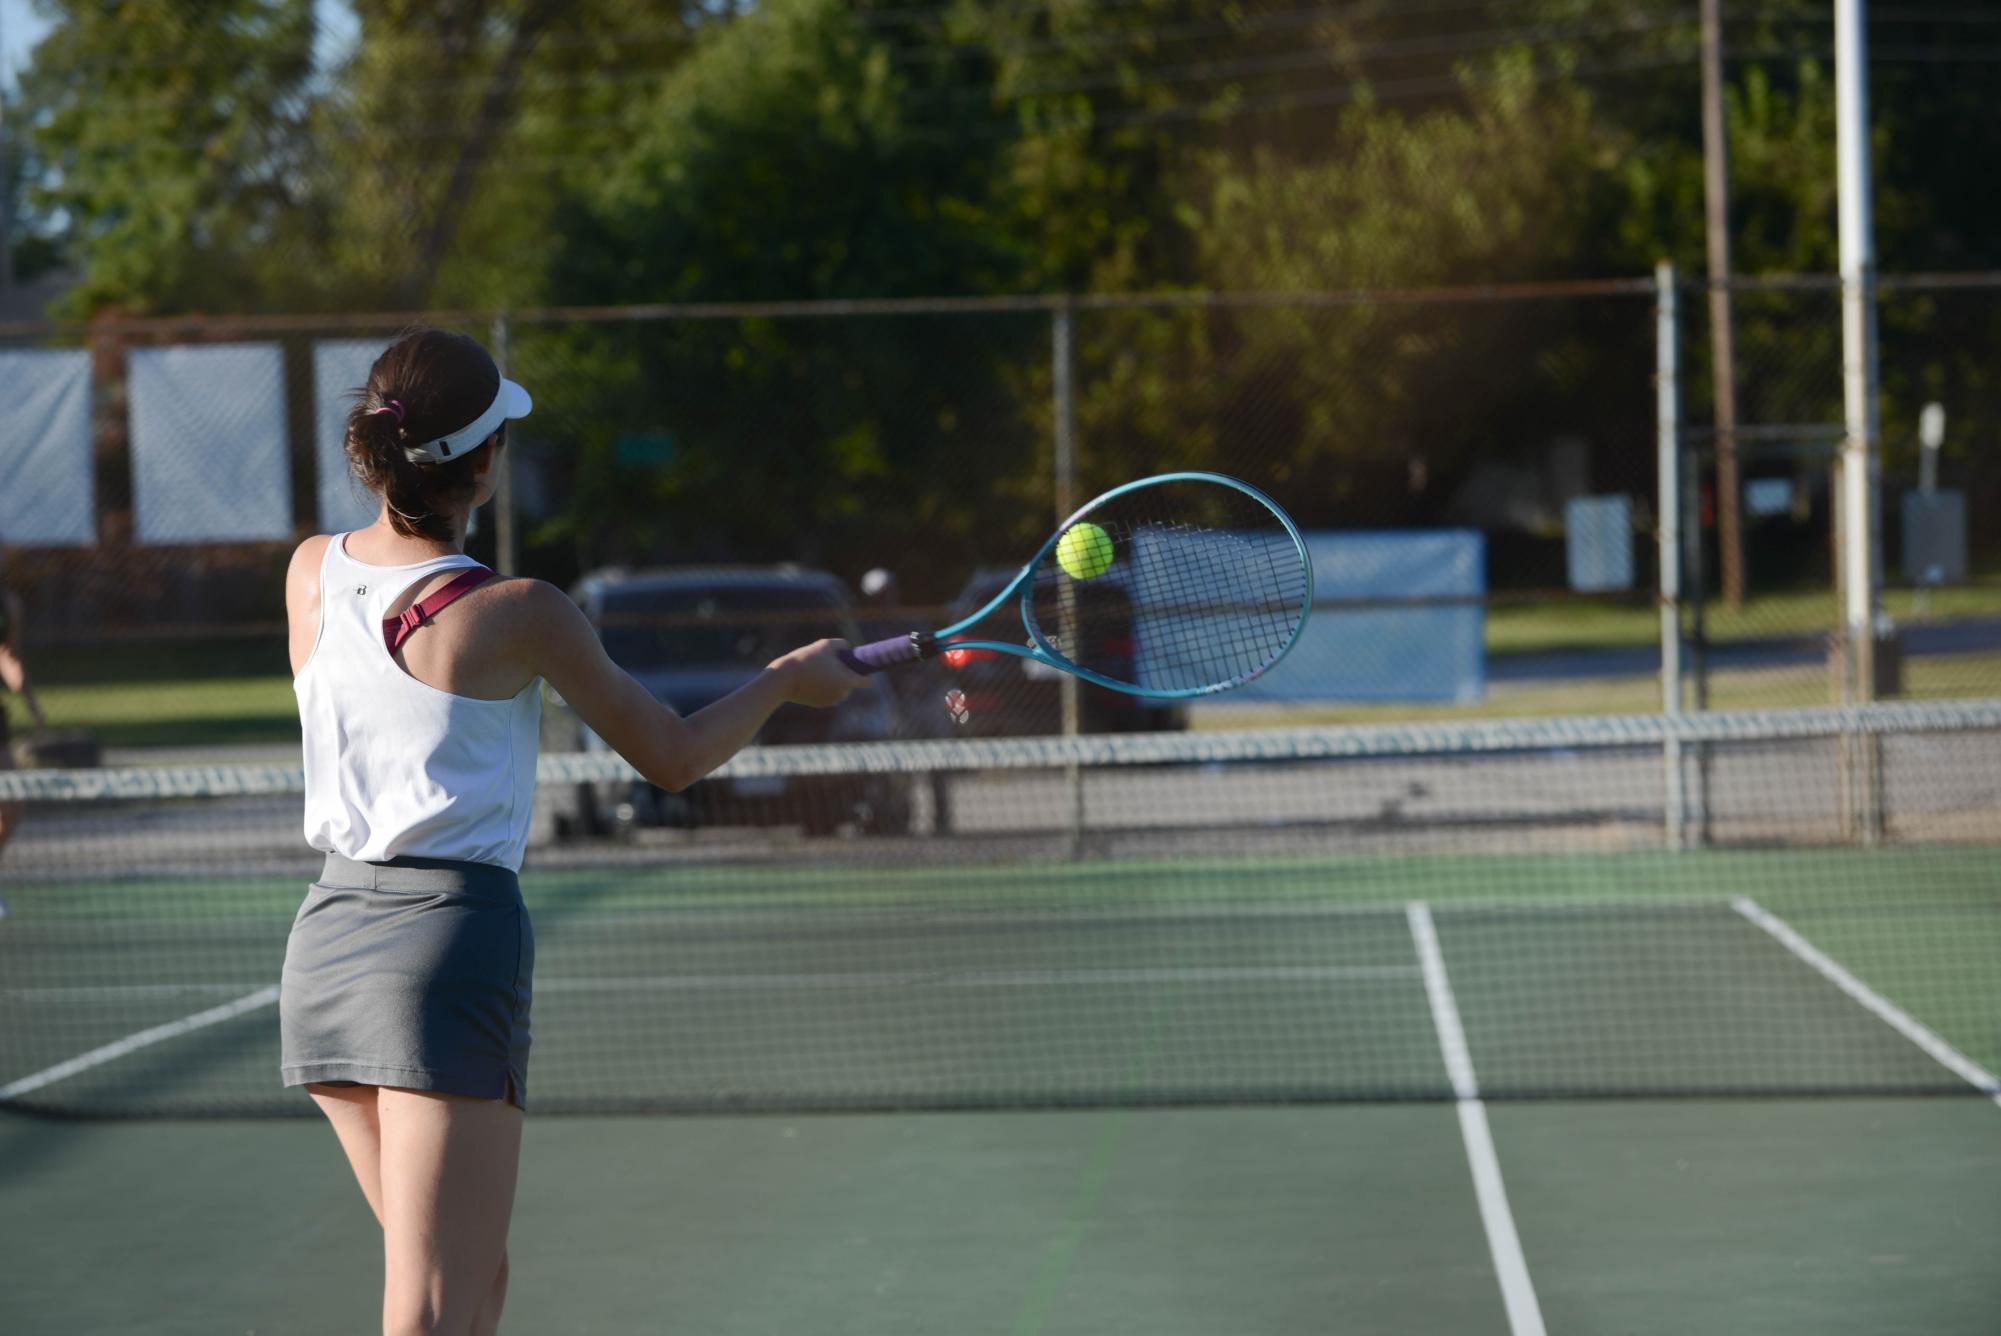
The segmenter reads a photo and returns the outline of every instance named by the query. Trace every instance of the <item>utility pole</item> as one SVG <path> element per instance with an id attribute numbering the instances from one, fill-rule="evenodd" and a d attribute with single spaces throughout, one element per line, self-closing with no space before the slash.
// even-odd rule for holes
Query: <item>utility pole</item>
<path id="1" fill-rule="evenodd" d="M 13 164 L 5 116 L 6 92 L 10 81 L 11 65 L 5 54 L 4 21 L 0 21 L 0 295 L 8 292 L 13 287 L 13 273 L 11 252 L 11 235 L 13 216 L 11 193 Z"/>
<path id="2" fill-rule="evenodd" d="M 1741 490 L 1737 452 L 1737 410 L 1731 289 L 1728 285 L 1732 276 L 1728 213 L 1728 146 L 1723 94 L 1721 0 L 1701 0 L 1702 121 L 1703 125 L 1710 323 L 1713 360 L 1717 514 L 1722 592 L 1726 607 L 1741 608 L 1745 592 L 1740 504 Z"/>

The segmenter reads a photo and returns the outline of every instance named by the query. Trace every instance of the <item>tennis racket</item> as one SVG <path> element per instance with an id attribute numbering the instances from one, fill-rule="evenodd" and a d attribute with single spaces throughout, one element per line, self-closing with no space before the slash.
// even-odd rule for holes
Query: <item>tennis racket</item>
<path id="1" fill-rule="evenodd" d="M 1031 659 L 1098 685 L 1144 698 L 1180 699 L 1218 693 L 1249 682 L 1277 664 L 1300 638 L 1314 597 L 1310 562 L 1297 526 L 1274 501 L 1243 481 L 1217 474 L 1179 471 L 1131 482 L 1099 496 L 1067 519 L 1007 586 L 970 617 L 937 630 L 877 641 L 841 654 L 848 667 L 864 675 L 958 650 L 985 650 Z M 1001 609 L 1015 601 L 1026 638 L 999 638 L 1013 630 Z M 991 616 L 999 622 L 984 639 L 974 629 Z"/>

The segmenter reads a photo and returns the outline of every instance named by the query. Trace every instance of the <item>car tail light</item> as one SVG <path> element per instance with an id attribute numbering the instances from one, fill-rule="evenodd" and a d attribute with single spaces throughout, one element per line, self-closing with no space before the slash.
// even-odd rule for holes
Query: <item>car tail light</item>
<path id="1" fill-rule="evenodd" d="M 939 655 L 946 666 L 955 669 L 963 667 L 970 663 L 998 658 L 998 652 L 989 650 L 972 648 L 947 648 Z"/>

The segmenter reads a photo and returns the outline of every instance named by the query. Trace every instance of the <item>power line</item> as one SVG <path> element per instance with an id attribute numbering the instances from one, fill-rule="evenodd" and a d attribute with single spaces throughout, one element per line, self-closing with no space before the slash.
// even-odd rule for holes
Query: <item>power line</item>
<path id="1" fill-rule="evenodd" d="M 1603 24 L 1550 24 L 1497 29 L 1458 35 L 1384 39 L 1376 42 L 1349 43 L 1333 49 L 1154 67 L 1131 72 L 1133 86 L 1142 89 L 1170 87 L 1261 73 L 1274 73 L 1328 63 L 1337 55 L 1344 60 L 1460 55 L 1515 45 L 1552 45 L 1581 38 L 1621 36 L 1687 26 L 1693 21 L 1685 16 L 1662 14 Z M 960 104 L 1003 103 L 1125 86 L 1128 74 L 1120 72 L 1029 86 L 996 95 L 980 90 L 909 89 L 906 95 L 915 101 L 934 100 Z M 588 89 L 664 82 L 674 72 L 673 68 L 606 74 L 602 72 L 527 76 L 516 82 L 516 95 L 525 98 L 542 91 Z M 112 98 L 93 96 L 89 104 L 96 109 L 109 105 L 143 111 L 168 111 L 186 102 L 162 93 L 140 97 Z M 446 87 L 484 87 L 490 80 L 455 81 L 398 86 L 394 91 L 413 95 Z M 418 137 L 441 137 L 439 129 L 411 132 Z M 601 118 L 598 124 L 624 125 L 622 118 Z"/>

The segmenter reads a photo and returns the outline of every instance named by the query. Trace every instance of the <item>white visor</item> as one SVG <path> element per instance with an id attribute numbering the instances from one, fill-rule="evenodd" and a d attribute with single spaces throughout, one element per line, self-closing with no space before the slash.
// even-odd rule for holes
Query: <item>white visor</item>
<path id="1" fill-rule="evenodd" d="M 504 421 L 526 417 L 532 411 L 532 401 L 527 391 L 517 383 L 502 377 L 493 403 L 473 422 L 443 437 L 405 448 L 406 455 L 415 463 L 441 463 L 460 457 L 483 442 L 497 431 Z"/>

